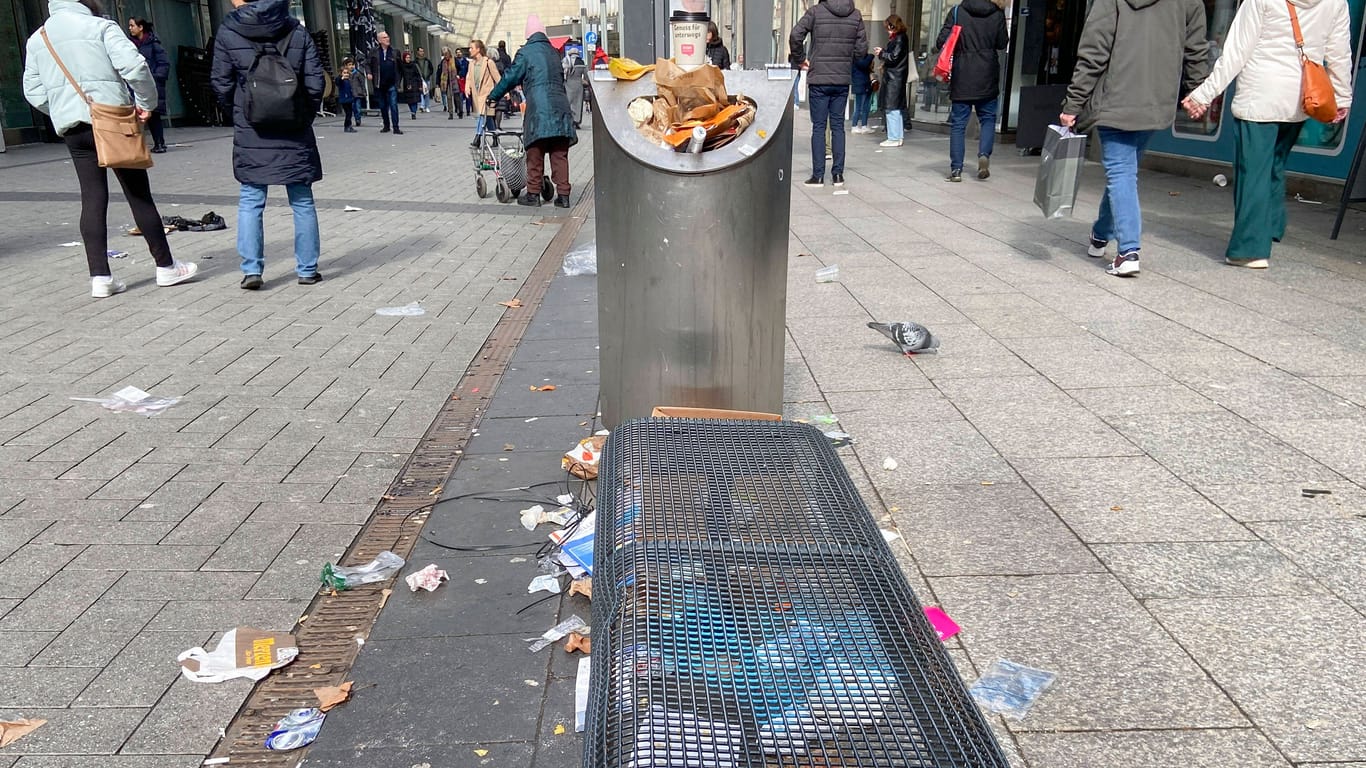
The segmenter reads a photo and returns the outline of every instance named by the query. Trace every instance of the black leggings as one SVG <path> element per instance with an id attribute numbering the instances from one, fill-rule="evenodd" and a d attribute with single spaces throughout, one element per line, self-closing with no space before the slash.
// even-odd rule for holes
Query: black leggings
<path id="1" fill-rule="evenodd" d="M 66 133 L 65 138 L 79 181 L 82 204 L 80 230 L 91 276 L 109 276 L 107 215 L 109 192 L 106 169 L 99 167 L 92 130 L 88 124 L 81 124 Z M 131 209 L 136 225 L 140 229 L 157 267 L 171 267 L 174 262 L 158 211 L 152 197 L 147 171 L 139 169 L 113 169 Z"/>

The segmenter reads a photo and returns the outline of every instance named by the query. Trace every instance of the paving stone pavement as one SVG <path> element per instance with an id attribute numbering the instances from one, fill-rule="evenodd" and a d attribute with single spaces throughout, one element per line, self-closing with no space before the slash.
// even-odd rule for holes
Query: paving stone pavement
<path id="1" fill-rule="evenodd" d="M 1100 175 L 1089 167 L 1076 220 L 1044 221 L 1031 204 L 1035 160 L 999 146 L 990 182 L 943 183 L 947 139 L 913 132 L 904 148 L 879 150 L 875 137 L 851 137 L 846 189 L 793 187 L 785 409 L 794 418 L 834 413 L 857 443 L 841 452 L 860 492 L 879 520 L 904 534 L 894 545 L 922 602 L 940 605 L 965 628 L 949 648 L 968 682 L 999 657 L 1056 671 L 1059 679 L 1023 721 L 991 720 L 1014 765 L 1038 768 L 1366 765 L 1365 669 L 1366 446 L 1366 216 L 1351 214 L 1342 241 L 1327 241 L 1331 211 L 1292 202 L 1290 233 L 1266 273 L 1222 266 L 1232 193 L 1199 180 L 1144 173 L 1144 275 L 1128 281 L 1107 276 L 1084 252 L 1086 217 L 1098 203 Z M 309 289 L 282 283 L 259 297 L 236 297 L 229 267 L 196 286 L 198 301 L 144 284 L 106 304 L 86 299 L 77 258 L 52 248 L 0 259 L 6 281 L 47 300 L 37 321 L 32 299 L 4 304 L 6 366 L 0 436 L 0 633 L 0 715 L 49 716 L 46 728 L 0 754 L 0 764 L 150 766 L 197 764 L 247 688 L 176 683 L 172 655 L 240 621 L 288 626 L 311 593 L 317 565 L 343 548 L 497 316 L 482 310 L 518 287 L 488 269 L 523 276 L 555 229 L 520 211 L 471 200 L 462 148 L 419 159 L 362 134 L 363 150 L 335 159 L 332 225 L 354 223 L 338 267 L 347 277 Z M 500 597 L 484 601 L 490 620 L 466 613 L 466 655 L 453 661 L 508 707 L 460 707 L 426 733 L 396 723 L 388 735 L 360 728 L 413 703 L 400 694 L 358 695 L 324 731 L 323 763 L 415 765 L 434 756 L 430 745 L 494 743 L 494 765 L 576 766 L 576 740 L 549 732 L 572 717 L 572 668 L 558 648 L 520 669 L 508 646 L 554 619 L 549 606 L 513 623 L 492 614 L 525 604 L 526 567 L 446 556 L 459 582 L 486 577 Z M 406 674 L 431 701 L 468 685 L 430 635 L 402 621 L 433 612 L 411 600 L 391 602 L 360 661 L 400 690 Z M 541 474 L 582 431 L 578 400 L 542 432 L 527 432 L 510 462 L 472 454 L 461 466 L 484 475 L 469 487 L 508 487 Z M 68 403 L 66 396 L 107 391 L 128 381 L 191 399 L 145 422 Z M 26 167 L 36 204 L 7 202 L 0 210 L 29 242 L 62 242 L 35 222 L 75 206 L 55 199 L 68 185 Z M 476 228 L 524 232 L 527 254 L 479 245 L 480 270 L 408 230 L 436 219 L 456 250 Z M 865 321 L 921 320 L 944 340 L 941 355 L 904 360 Z M 527 340 L 516 359 L 552 367 L 591 359 L 592 338 L 561 333 Z M 436 317 L 380 323 L 372 307 L 422 298 L 430 311 L 444 297 Z M 809 127 L 799 111 L 793 176 L 806 177 Z M 182 207 L 232 206 L 184 181 Z M 495 401 L 488 416 L 511 425 L 522 401 Z M 35 257 L 75 259 L 58 274 L 30 269 Z M 367 249 L 377 229 L 401 244 L 377 256 Z M 839 282 L 815 284 L 816 267 L 840 264 Z M 231 264 L 231 241 L 197 246 Z M 338 212 L 344 202 L 360 201 L 381 219 Z M 287 211 L 272 208 L 267 226 L 287 233 Z M 92 323 L 83 314 L 106 314 L 131 333 Z M 219 329 L 262 330 L 249 345 Z M 587 174 L 586 141 L 575 152 L 576 177 Z M 175 234 L 173 242 L 211 243 L 214 235 Z M 483 225 L 465 206 L 492 207 Z M 358 742 L 386 747 L 358 759 Z M 523 680 L 547 680 L 540 697 Z M 1333 492 L 1304 499 L 1302 487 Z"/>
<path id="2" fill-rule="evenodd" d="M 425 114 L 398 136 L 382 135 L 369 123 L 355 136 L 331 120 L 317 126 L 326 177 L 315 187 L 322 233 L 321 285 L 298 286 L 292 275 L 290 212 L 279 189 L 266 213 L 267 251 L 266 290 L 242 292 L 235 247 L 236 185 L 231 174 L 229 133 L 221 129 L 171 130 L 172 148 L 150 173 L 162 214 L 197 218 L 212 208 L 227 219 L 228 231 L 170 235 L 176 257 L 199 263 L 201 276 L 191 284 L 157 289 L 144 242 L 121 234 L 132 219 L 119 196 L 110 203 L 111 246 L 131 254 L 112 263 L 129 292 L 106 300 L 90 299 L 82 249 L 59 244 L 79 240 L 76 182 L 60 145 L 15 149 L 1 157 L 0 276 L 7 288 L 0 302 L 0 693 L 0 719 L 44 718 L 48 724 L 0 752 L 0 766 L 95 766 L 150 768 L 198 765 L 251 689 L 244 681 L 204 686 L 180 679 L 174 657 L 240 624 L 287 630 L 314 594 L 321 565 L 344 552 L 493 327 L 568 213 L 552 207 L 534 209 L 477 199 L 469 149 L 473 124 Z M 182 401 L 154 418 L 111 412 L 71 397 L 101 397 L 129 384 Z M 587 140 L 570 154 L 574 182 L 582 186 L 592 175 Z M 414 302 L 427 311 L 422 317 L 382 317 L 374 310 Z"/>

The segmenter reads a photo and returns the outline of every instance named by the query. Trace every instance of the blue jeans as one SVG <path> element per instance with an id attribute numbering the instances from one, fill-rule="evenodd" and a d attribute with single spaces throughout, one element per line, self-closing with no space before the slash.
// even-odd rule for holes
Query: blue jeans
<path id="1" fill-rule="evenodd" d="M 262 275 L 264 268 L 264 245 L 263 212 L 267 197 L 267 186 L 243 183 L 240 192 L 237 231 L 237 246 L 241 260 L 243 273 L 249 275 Z M 309 184 L 288 184 L 286 190 L 293 213 L 296 274 L 301 277 L 316 275 L 320 251 L 320 234 L 313 194 Z"/>
<path id="2" fill-rule="evenodd" d="M 399 118 L 397 89 L 396 85 L 385 88 L 379 88 L 375 92 L 384 127 L 388 129 L 391 125 L 395 128 L 400 127 Z"/>
<path id="3" fill-rule="evenodd" d="M 476 116 L 475 125 L 475 131 L 474 133 L 475 137 L 479 137 L 485 132 L 487 117 L 486 115 L 481 114 Z"/>
<path id="4" fill-rule="evenodd" d="M 825 131 L 828 120 L 830 128 L 833 160 L 831 170 L 834 175 L 842 175 L 844 170 L 845 151 L 844 110 L 848 99 L 849 87 L 845 85 L 813 85 L 808 88 L 808 98 L 813 126 L 811 145 L 813 164 L 813 177 L 824 178 L 825 160 Z"/>
<path id="5" fill-rule="evenodd" d="M 885 115 L 887 131 L 887 140 L 902 141 L 904 138 L 904 129 L 903 112 L 899 109 L 887 110 Z"/>
<path id="6" fill-rule="evenodd" d="M 363 109 L 364 107 L 362 98 L 358 97 L 351 105 L 356 127 L 361 125 Z"/>
<path id="7" fill-rule="evenodd" d="M 978 157 L 991 157 L 994 145 L 994 135 L 999 99 L 993 98 L 988 100 L 973 102 L 952 102 L 950 117 L 950 148 L 951 170 L 961 171 L 964 163 L 965 145 L 965 135 L 968 121 L 973 110 L 976 110 L 980 128 Z"/>
<path id="8" fill-rule="evenodd" d="M 1152 135 L 1153 131 L 1130 131 L 1101 127 L 1097 130 L 1100 134 L 1102 162 L 1107 176 L 1106 189 L 1100 205 L 1099 214 L 1092 230 L 1092 238 L 1105 241 L 1116 240 L 1120 255 L 1138 251 L 1140 247 L 1142 220 L 1137 183 L 1137 174 L 1139 162 Z"/>
<path id="9" fill-rule="evenodd" d="M 866 127 L 868 123 L 869 114 L 872 95 L 871 92 L 854 93 L 854 107 L 852 115 L 852 124 L 856 127 Z"/>

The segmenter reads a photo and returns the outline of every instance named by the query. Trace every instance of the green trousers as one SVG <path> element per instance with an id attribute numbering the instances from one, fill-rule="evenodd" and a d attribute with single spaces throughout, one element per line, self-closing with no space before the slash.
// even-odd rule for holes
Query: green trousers
<path id="1" fill-rule="evenodd" d="M 1303 123 L 1250 122 L 1234 118 L 1236 142 L 1234 193 L 1235 212 L 1233 229 L 1226 251 L 1227 258 L 1238 260 L 1270 258 L 1273 243 L 1281 240 L 1286 229 L 1285 186 L 1285 166 L 1289 155 L 1299 136 Z"/>

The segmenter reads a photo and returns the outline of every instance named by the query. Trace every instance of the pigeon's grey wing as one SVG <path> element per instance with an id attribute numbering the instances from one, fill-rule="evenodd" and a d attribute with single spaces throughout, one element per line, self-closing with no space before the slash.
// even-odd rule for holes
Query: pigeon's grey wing
<path id="1" fill-rule="evenodd" d="M 878 331 L 888 338 L 894 341 L 896 340 L 894 333 L 894 324 L 890 323 L 883 323 L 872 321 L 867 323 L 867 327 Z"/>

